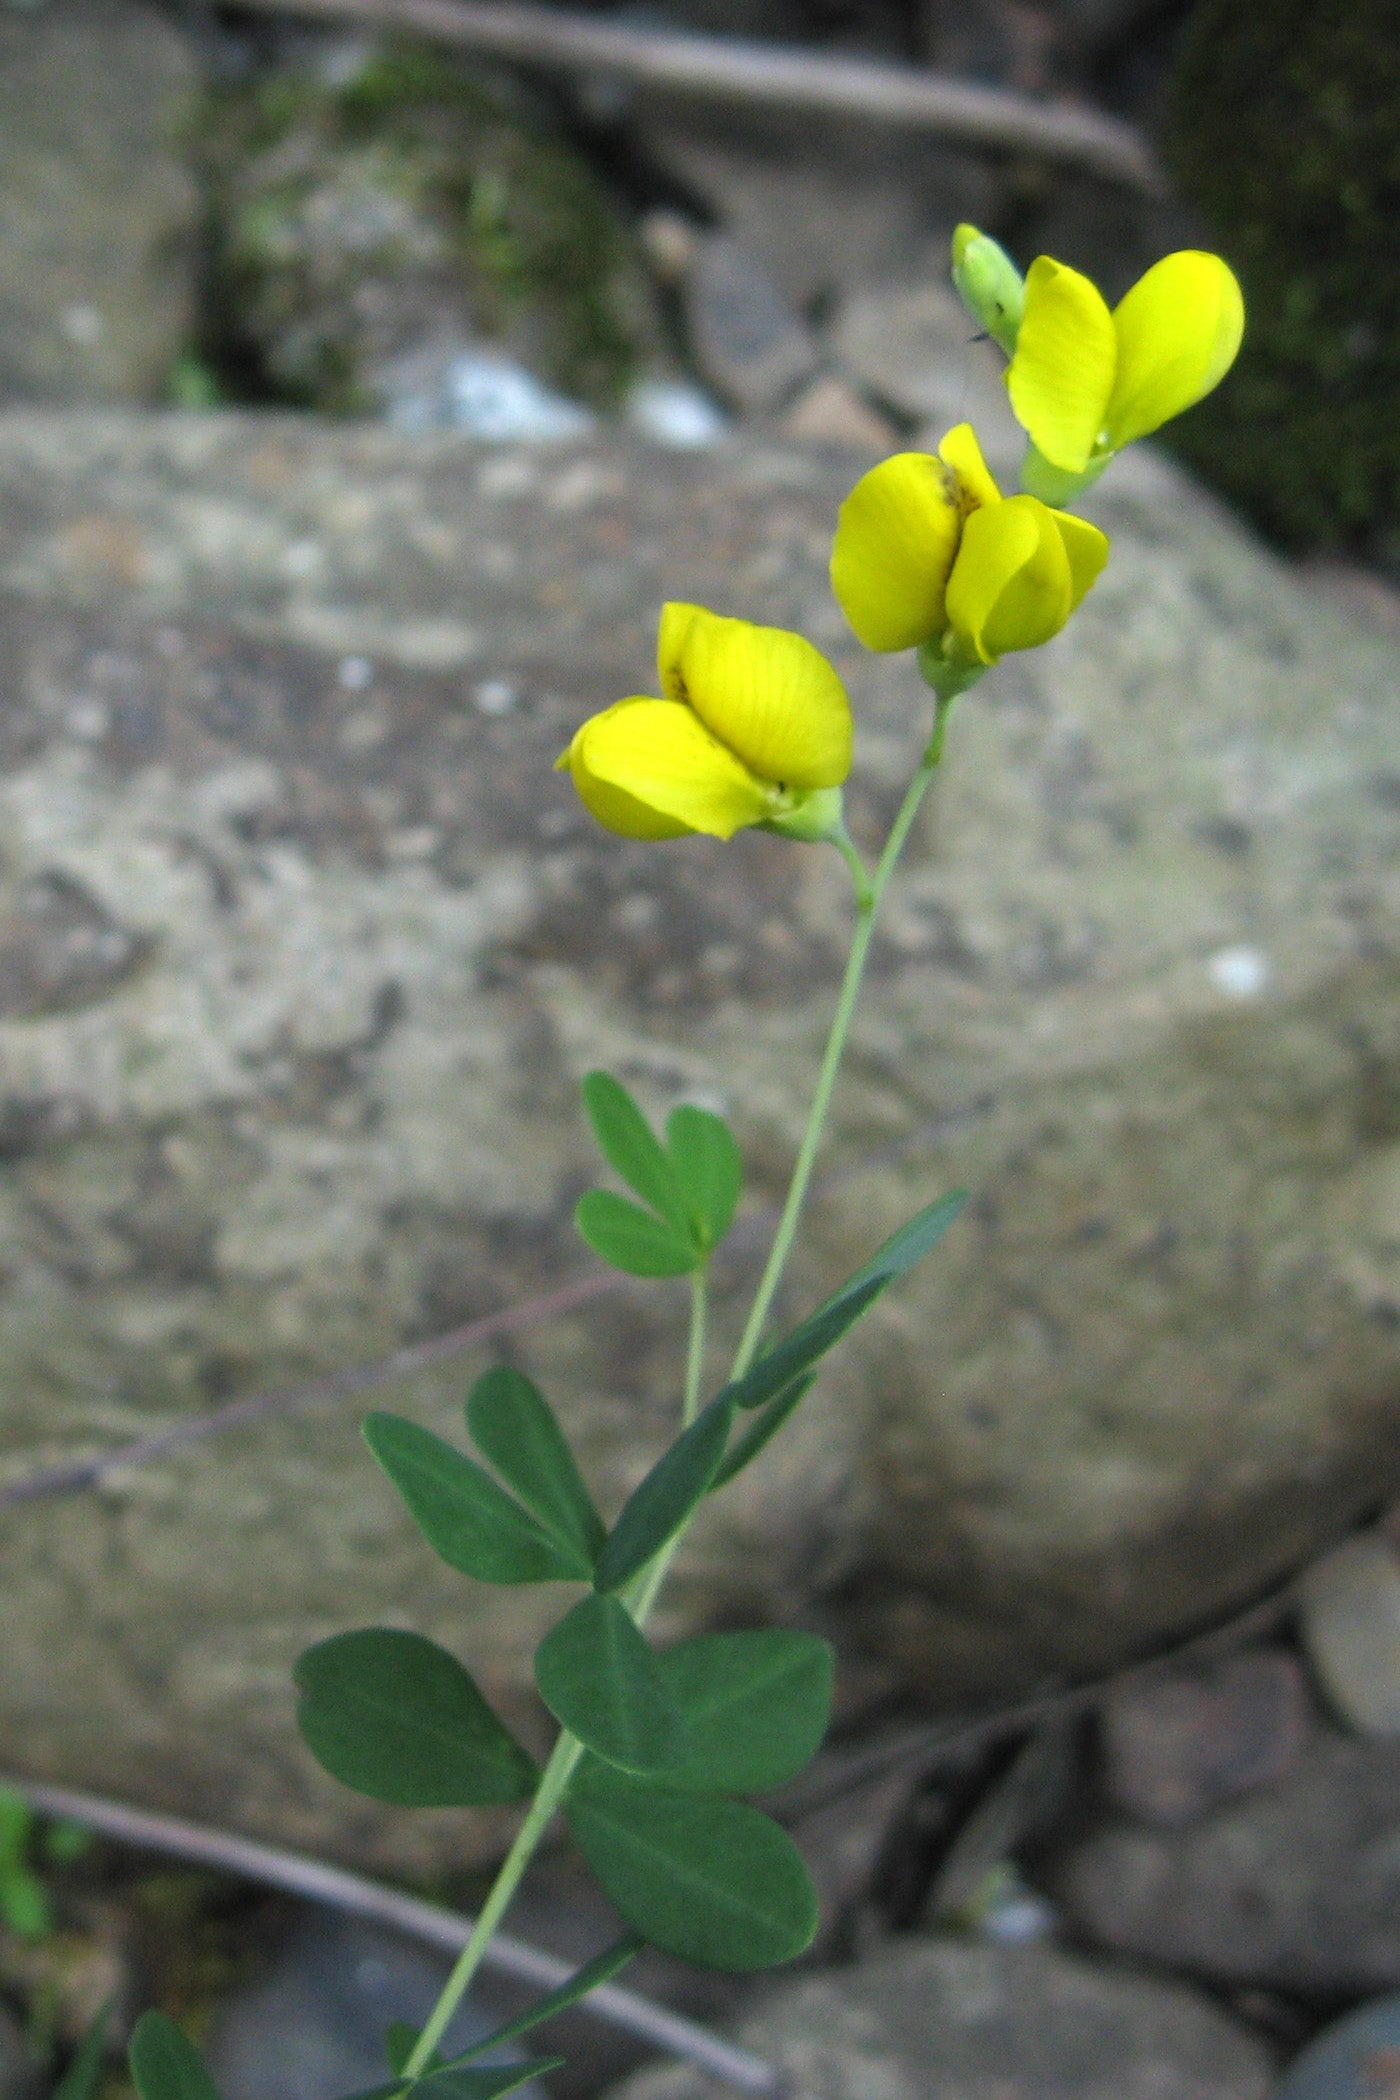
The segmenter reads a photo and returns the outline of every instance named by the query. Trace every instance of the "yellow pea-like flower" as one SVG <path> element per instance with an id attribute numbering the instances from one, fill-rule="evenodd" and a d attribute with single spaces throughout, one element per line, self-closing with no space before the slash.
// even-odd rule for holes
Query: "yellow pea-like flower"
<path id="1" fill-rule="evenodd" d="M 727 839 L 742 827 L 759 825 L 807 838 L 828 837 L 840 823 L 840 787 L 851 767 L 852 723 L 848 699 L 836 672 L 814 647 L 799 635 L 713 614 L 697 605 L 667 604 L 659 628 L 658 662 L 663 698 L 633 695 L 584 722 L 557 764 L 568 769 L 581 800 L 604 827 L 630 838 L 656 840 L 700 833 Z"/>
<path id="2" fill-rule="evenodd" d="M 864 475 L 841 506 L 829 570 L 833 591 L 856 636 L 873 651 L 890 652 L 918 646 L 943 631 L 945 594 L 967 516 L 980 506 L 1002 500 L 970 425 L 961 423 L 945 436 L 936 455 L 912 452 L 894 454 Z"/>
<path id="3" fill-rule="evenodd" d="M 1097 528 L 1026 495 L 1004 500 L 966 423 L 945 436 L 937 455 L 897 454 L 863 476 L 841 509 L 830 571 L 835 594 L 858 638 L 876 652 L 935 647 L 945 662 L 983 667 L 1009 651 L 1037 646 L 1058 632 L 1100 572 L 1107 557 L 1108 540 Z"/>
<path id="4" fill-rule="evenodd" d="M 1006 378 L 1013 410 L 1041 457 L 1064 475 L 1080 476 L 1096 469 L 1124 445 L 1154 431 L 1212 391 L 1233 363 L 1243 335 L 1244 309 L 1238 281 L 1219 255 L 1186 249 L 1167 256 L 1150 268 L 1111 312 L 1092 280 L 1047 256 L 1036 259 L 1026 277 L 1024 309 Z"/>

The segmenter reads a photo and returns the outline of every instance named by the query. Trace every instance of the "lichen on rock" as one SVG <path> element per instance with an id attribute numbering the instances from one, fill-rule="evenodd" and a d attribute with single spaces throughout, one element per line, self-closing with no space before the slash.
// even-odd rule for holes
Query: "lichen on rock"
<path id="1" fill-rule="evenodd" d="M 364 413 L 385 407 L 393 360 L 426 344 L 497 344 L 564 393 L 603 407 L 618 399 L 656 327 L 643 274 L 622 216 L 587 162 L 502 78 L 414 47 L 386 43 L 343 79 L 334 68 L 302 65 L 217 91 L 206 149 L 214 233 L 215 297 L 225 353 L 275 399 L 336 414 Z"/>

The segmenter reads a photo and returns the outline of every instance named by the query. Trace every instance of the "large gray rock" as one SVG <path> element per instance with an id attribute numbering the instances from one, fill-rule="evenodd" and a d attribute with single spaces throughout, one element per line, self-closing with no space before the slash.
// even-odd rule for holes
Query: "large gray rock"
<path id="1" fill-rule="evenodd" d="M 59 0 L 40 10 L 0 10 L 0 401 L 107 402 L 160 400 L 192 327 L 200 202 L 186 156 L 198 82 L 193 52 L 168 15 L 137 0 Z"/>
<path id="2" fill-rule="evenodd" d="M 689 1093 L 734 1107 L 757 1206 L 775 1199 L 793 1155 L 851 913 L 838 857 L 767 838 L 629 847 L 591 826 L 550 764 L 584 711 L 651 684 L 656 607 L 672 593 L 806 629 L 848 676 L 860 720 L 852 824 L 875 838 L 920 747 L 928 706 L 907 662 L 870 659 L 845 634 L 822 571 L 848 469 L 751 440 L 697 459 L 621 443 L 530 453 L 282 419 L 23 418 L 0 426 L 3 623 L 0 1316 L 3 1479 L 134 1438 L 234 1397 L 365 1358 L 585 1273 L 567 1218 L 592 1165 L 574 1085 L 595 1061 L 620 1069 L 656 1110 Z M 773 1452 L 710 1509 L 671 1589 L 662 1629 L 809 1614 L 838 1634 L 856 1687 L 946 1704 L 1105 1667 L 1240 1602 L 1400 1483 L 1397 995 L 1400 887 L 1393 647 L 1258 548 L 1185 481 L 1146 454 L 1110 475 L 1099 502 L 1115 558 L 1081 616 L 1048 651 L 998 670 L 959 712 L 945 780 L 892 897 L 789 1309 L 798 1312 L 922 1200 L 962 1180 L 975 1200 L 934 1260 L 859 1329 Z M 410 1623 L 456 1644 L 523 1727 L 536 1725 L 523 1643 L 558 1607 L 553 1595 L 472 1589 L 437 1570 L 360 1448 L 353 1399 L 114 1476 L 99 1494 L 10 1510 L 0 1532 L 7 1625 L 0 1761 L 409 1866 L 463 1855 L 462 1818 L 378 1816 L 320 1778 L 294 1744 L 287 1670 L 304 1642 L 367 1619 Z M 683 1292 L 641 1284 L 439 1368 L 387 1397 L 452 1435 L 465 1378 L 504 1346 L 557 1394 L 609 1508 L 660 1446 L 677 1379 Z"/>
<path id="3" fill-rule="evenodd" d="M 1258 2042 L 1199 1995 L 1183 1987 L 1090 1964 L 1050 1949 L 1003 1950 L 942 1941 L 894 1943 L 854 1970 L 813 1977 L 779 1991 L 741 2029 L 745 2045 L 785 2071 L 799 2100 L 1260 2100 L 1270 2085 L 1269 2057 Z M 645 2072 L 612 2091 L 611 2100 L 721 2100 L 728 2087 L 687 2068 Z"/>

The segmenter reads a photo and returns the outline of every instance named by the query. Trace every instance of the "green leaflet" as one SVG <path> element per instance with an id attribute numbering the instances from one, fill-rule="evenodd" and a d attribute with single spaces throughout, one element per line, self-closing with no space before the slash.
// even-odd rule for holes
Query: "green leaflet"
<path id="1" fill-rule="evenodd" d="M 535 1656 L 535 1675 L 541 1697 L 556 1719 L 600 1758 L 629 1772 L 648 1772 L 680 1756 L 684 1748 L 683 1725 L 652 1650 L 623 1604 L 616 1597 L 591 1594 L 582 1600 L 543 1640 Z"/>
<path id="2" fill-rule="evenodd" d="M 603 1260 L 626 1273 L 651 1278 L 688 1274 L 702 1258 L 688 1235 L 611 1190 L 588 1190 L 579 1200 L 575 1212 L 575 1227 L 588 1246 Z"/>
<path id="3" fill-rule="evenodd" d="M 198 2051 L 173 2022 L 157 2011 L 146 2011 L 135 2024 L 129 2047 L 129 2068 L 140 2100 L 219 2100 L 219 2093 Z"/>
<path id="4" fill-rule="evenodd" d="M 299 1692 L 298 1724 L 309 1748 L 332 1777 L 374 1799 L 406 1807 L 486 1805 L 528 1798 L 537 1775 L 532 1761 L 501 1723 L 457 1659 L 420 1634 L 390 1629 L 363 1629 L 334 1636 L 302 1653 L 293 1672 Z"/>
<path id="5" fill-rule="evenodd" d="M 571 1831 L 607 1895 L 629 1925 L 656 1946 L 683 1959 L 718 1968 L 739 1971 L 761 1968 L 796 1957 L 809 1944 L 818 1923 L 816 1898 L 801 1858 L 788 1835 L 771 1819 L 745 1804 L 690 1794 L 623 1775 L 594 1764 L 580 1776 L 565 1808 Z"/>
<path id="6" fill-rule="evenodd" d="M 643 1568 L 678 1531 L 709 1490 L 721 1463 L 733 1418 L 733 1403 L 722 1395 L 708 1405 L 659 1460 L 629 1497 L 596 1561 L 594 1584 L 601 1591 L 615 1591 Z"/>
<path id="7" fill-rule="evenodd" d="M 726 1122 L 709 1111 L 687 1103 L 674 1110 L 667 1122 L 667 1147 L 688 1216 L 702 1247 L 711 1252 L 729 1231 L 742 1187 L 743 1171 L 741 1155 Z"/>
<path id="8" fill-rule="evenodd" d="M 534 1384 L 518 1371 L 499 1365 L 485 1372 L 476 1382 L 466 1402 L 466 1422 L 475 1443 L 528 1508 L 557 1541 L 591 1565 L 607 1536 L 554 1412 Z"/>
<path id="9" fill-rule="evenodd" d="M 450 1567 L 477 1579 L 501 1585 L 555 1580 L 591 1580 L 592 1558 L 578 1545 L 547 1530 L 479 1465 L 429 1430 L 400 1416 L 376 1411 L 367 1417 L 362 1430 L 369 1448 L 402 1497 L 411 1516 L 430 1545 Z"/>
<path id="10" fill-rule="evenodd" d="M 820 1746 L 829 1718 L 834 1671 L 834 1654 L 826 1641 L 805 1632 L 772 1629 L 702 1635 L 683 1642 L 659 1656 L 661 1676 L 684 1719 L 686 1745 L 679 1762 L 670 1764 L 657 1776 L 668 1788 L 724 1794 L 754 1793 L 781 1785 L 802 1769 Z"/>

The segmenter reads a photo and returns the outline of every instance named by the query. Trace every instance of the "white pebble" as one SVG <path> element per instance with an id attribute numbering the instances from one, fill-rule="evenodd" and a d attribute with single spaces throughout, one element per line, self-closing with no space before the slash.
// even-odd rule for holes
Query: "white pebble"
<path id="1" fill-rule="evenodd" d="M 1260 949 L 1242 945 L 1220 949 L 1210 957 L 1206 965 L 1207 974 L 1215 988 L 1227 997 L 1242 1000 L 1251 1000 L 1259 997 L 1269 984 L 1272 974 L 1269 957 Z"/>

